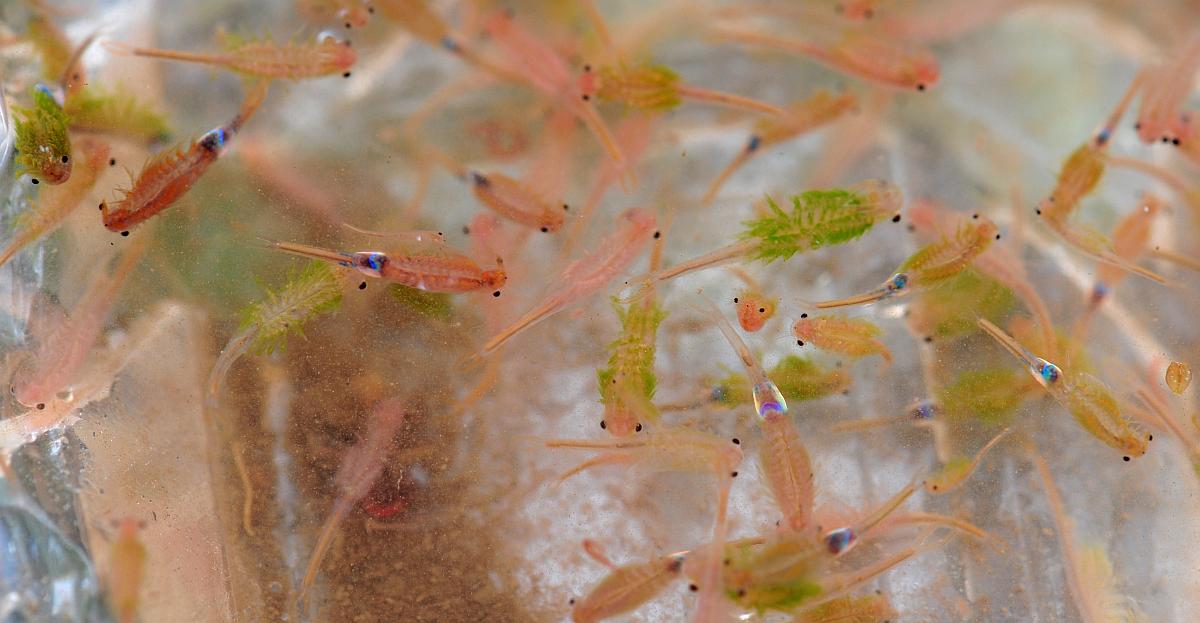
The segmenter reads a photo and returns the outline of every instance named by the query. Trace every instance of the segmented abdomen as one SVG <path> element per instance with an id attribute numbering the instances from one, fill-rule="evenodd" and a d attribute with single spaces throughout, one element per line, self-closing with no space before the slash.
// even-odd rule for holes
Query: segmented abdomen
<path id="1" fill-rule="evenodd" d="M 217 158 L 217 153 L 196 143 L 185 152 L 177 152 L 170 156 L 158 159 L 143 171 L 122 199 L 106 209 L 103 215 L 104 226 L 111 231 L 121 232 L 147 220 L 170 206 L 191 188 Z"/>
<path id="2" fill-rule="evenodd" d="M 236 70 L 247 74 L 275 78 L 298 79 L 321 77 L 342 71 L 326 49 L 294 45 L 290 43 L 280 45 L 268 42 L 256 42 L 244 44 L 231 53 L 231 66 Z"/>
<path id="3" fill-rule="evenodd" d="M 432 257 L 410 256 L 408 257 L 389 257 L 387 264 L 382 269 L 381 276 L 388 281 L 415 288 L 433 292 L 459 293 L 473 291 L 487 286 L 488 282 L 482 269 L 470 259 L 463 256 L 446 256 Z"/>

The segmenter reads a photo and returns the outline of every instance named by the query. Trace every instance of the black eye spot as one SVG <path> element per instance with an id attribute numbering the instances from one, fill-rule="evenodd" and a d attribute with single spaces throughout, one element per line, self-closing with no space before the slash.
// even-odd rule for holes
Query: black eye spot
<path id="1" fill-rule="evenodd" d="M 689 584 L 689 590 L 693 592 L 699 591 L 699 587 L 695 584 Z"/>
<path id="2" fill-rule="evenodd" d="M 549 231 L 548 227 L 543 226 L 543 227 L 540 228 L 540 231 L 544 233 L 548 233 Z"/>
<path id="3" fill-rule="evenodd" d="M 892 221 L 894 223 L 899 223 L 901 220 L 901 214 L 897 214 L 893 216 Z"/>
<path id="4" fill-rule="evenodd" d="M 124 237 L 128 237 L 130 234 L 130 233 L 127 229 L 126 231 L 122 231 L 120 235 Z"/>
<path id="5" fill-rule="evenodd" d="M 592 71 L 592 66 L 589 64 L 585 64 L 583 67 L 583 71 L 588 72 Z"/>
<path id="6" fill-rule="evenodd" d="M 462 232 L 465 236 L 470 234 L 470 230 L 469 226 L 464 225 L 462 228 Z"/>
<path id="7" fill-rule="evenodd" d="M 765 308 L 761 307 L 758 309 L 759 313 L 765 313 Z"/>
<path id="8" fill-rule="evenodd" d="M 351 72 L 349 71 L 347 71 L 343 73 L 343 77 L 346 78 L 352 77 L 351 76 Z"/>
<path id="9" fill-rule="evenodd" d="M 1001 238 L 1001 234 L 996 234 L 995 237 L 996 240 L 1000 240 Z"/>
<path id="10" fill-rule="evenodd" d="M 933 339 L 933 337 L 931 336 L 925 336 L 924 338 L 924 342 L 927 343 L 932 343 Z"/>
<path id="11" fill-rule="evenodd" d="M 32 184 L 37 185 L 40 183 L 39 179 L 35 178 L 32 178 L 31 181 Z"/>
<path id="12" fill-rule="evenodd" d="M 1171 142 L 1175 146 L 1179 146 L 1181 142 L 1179 138 L 1173 138 Z"/>
<path id="13" fill-rule="evenodd" d="M 733 471 L 732 473 L 731 471 L 731 477 L 736 477 L 738 476 L 738 472 L 737 471 Z"/>
<path id="14" fill-rule="evenodd" d="M 346 29 L 351 29 L 352 27 L 352 25 L 348 22 L 347 21 L 344 25 Z"/>
<path id="15" fill-rule="evenodd" d="M 68 155 L 63 155 L 61 158 L 61 162 L 65 164 L 66 163 L 68 163 L 70 159 Z"/>
<path id="16" fill-rule="evenodd" d="M 581 97 L 583 101 L 590 101 L 590 96 L 587 94 L 583 94 Z"/>
<path id="17" fill-rule="evenodd" d="M 808 317 L 808 314 L 806 313 L 802 313 L 801 316 L 802 319 Z"/>
<path id="18" fill-rule="evenodd" d="M 804 347 L 804 342 L 801 340 L 797 340 L 797 345 L 802 347 L 803 345 Z"/>
<path id="19" fill-rule="evenodd" d="M 569 605 L 574 605 L 576 600 L 573 598 L 572 597 L 569 601 Z"/>
<path id="20" fill-rule="evenodd" d="M 501 292 L 498 290 L 493 292 L 493 297 L 497 298 L 501 296 Z"/>
<path id="21" fill-rule="evenodd" d="M 637 423 L 635 427 L 635 432 L 641 432 L 643 428 L 643 426 L 639 423 Z"/>
<path id="22" fill-rule="evenodd" d="M 740 441 L 739 438 L 732 438 L 732 443 L 734 443 L 736 445 L 740 445 Z"/>
<path id="23" fill-rule="evenodd" d="M 737 297 L 736 296 L 733 300 L 733 301 L 735 304 L 739 302 L 739 298 Z"/>
<path id="24" fill-rule="evenodd" d="M 46 403 L 37 403 L 35 407 L 39 410 L 44 410 L 46 405 L 44 404 Z M 1128 461 L 1128 456 L 1127 459 Z"/>
<path id="25" fill-rule="evenodd" d="M 926 90 L 926 86 L 922 83 L 916 85 L 916 87 L 918 91 L 924 91 Z"/>
<path id="26" fill-rule="evenodd" d="M 659 231 L 655 231 L 654 235 L 653 233 L 653 238 L 656 239 L 662 238 L 661 237 L 661 232 Z"/>
<path id="27" fill-rule="evenodd" d="M 359 284 L 358 289 L 363 290 L 367 288 L 367 281 L 363 281 Z"/>
<path id="28" fill-rule="evenodd" d="M 604 420 L 602 420 L 600 424 L 600 426 L 602 429 L 606 429 L 607 427 L 606 421 Z"/>
<path id="29" fill-rule="evenodd" d="M 1128 462 L 1131 460 L 1131 457 L 1127 456 L 1123 456 L 1123 461 Z"/>
<path id="30" fill-rule="evenodd" d="M 111 167 L 116 165 L 117 163 L 116 159 L 114 158 L 110 158 L 109 162 L 109 166 Z"/>
<path id="31" fill-rule="evenodd" d="M 564 203 L 562 206 L 563 210 L 565 211 L 569 211 L 570 208 L 568 204 Z"/>

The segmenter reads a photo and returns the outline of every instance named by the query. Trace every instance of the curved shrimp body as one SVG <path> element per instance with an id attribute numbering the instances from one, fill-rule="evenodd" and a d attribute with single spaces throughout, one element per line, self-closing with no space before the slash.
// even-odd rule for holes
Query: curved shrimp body
<path id="1" fill-rule="evenodd" d="M 684 554 L 672 554 L 667 556 L 647 562 L 616 567 L 585 596 L 575 602 L 571 612 L 572 621 L 576 623 L 593 623 L 634 610 L 656 596 L 672 583 L 681 577 L 685 558 Z"/>
<path id="2" fill-rule="evenodd" d="M 1095 190 L 1102 178 L 1106 168 L 1102 150 L 1090 143 L 1086 143 L 1075 150 L 1067 159 L 1060 170 L 1055 186 L 1050 195 L 1037 205 L 1037 214 L 1052 220 L 1065 220 L 1078 206 L 1080 201 Z"/>
<path id="3" fill-rule="evenodd" d="M 477 199 L 490 209 L 514 222 L 539 230 L 544 233 L 554 232 L 560 229 L 565 222 L 566 203 L 560 207 L 552 205 L 537 193 L 518 181 L 502 174 L 484 174 L 471 171 L 468 175 L 472 190 Z"/>
<path id="4" fill-rule="evenodd" d="M 105 201 L 100 204 L 103 224 L 109 231 L 123 232 L 147 220 L 166 209 L 191 189 L 207 170 L 228 149 L 228 144 L 257 110 L 266 96 L 270 83 L 261 80 L 250 91 L 236 116 L 227 124 L 209 131 L 184 150 L 176 149 L 162 152 L 147 162 L 129 189 L 122 189 L 123 197 L 111 206 Z"/>
<path id="5" fill-rule="evenodd" d="M 679 430 L 671 430 L 619 438 L 596 440 L 546 440 L 545 445 L 552 448 L 572 448 L 604 451 L 601 455 L 577 466 L 560 477 L 560 481 L 589 468 L 607 464 L 635 465 L 653 472 L 688 472 L 711 473 L 723 478 L 729 474 L 741 463 L 743 456 L 740 447 L 726 439 L 702 432 Z"/>
<path id="6" fill-rule="evenodd" d="M 103 225 L 111 231 L 124 232 L 149 219 L 172 205 L 196 183 L 219 156 L 221 148 L 230 136 L 222 127 L 207 134 L 184 150 L 172 150 L 158 155 L 147 163 L 129 189 L 122 189 L 123 197 L 111 205 L 107 201 L 100 203 Z"/>
<path id="7" fill-rule="evenodd" d="M 401 285 L 431 292 L 462 293 L 486 288 L 499 289 L 506 283 L 506 274 L 502 267 L 486 271 L 470 258 L 439 242 L 428 242 L 403 246 L 390 252 L 370 251 L 346 253 L 291 243 L 273 242 L 271 246 L 285 252 L 331 262 L 349 268 L 353 268 L 366 275 Z"/>
<path id="8" fill-rule="evenodd" d="M 18 176 L 25 174 L 31 175 L 34 184 L 42 182 L 53 185 L 65 183 L 71 175 L 72 165 L 70 156 L 72 149 L 68 130 L 69 119 L 56 99 L 44 85 L 38 84 L 31 89 L 33 104 L 31 108 L 13 106 L 16 133 L 15 146 L 17 154 L 15 160 L 16 166 L 15 171 Z"/>
<path id="9" fill-rule="evenodd" d="M 349 71 L 357 59 L 357 54 L 348 43 L 329 38 L 310 43 L 287 42 L 282 44 L 267 39 L 259 40 L 248 40 L 233 36 L 226 36 L 226 52 L 222 54 L 204 54 L 162 49 L 129 46 L 121 43 L 110 42 L 105 45 L 111 51 L 139 56 L 198 63 L 220 66 L 244 75 L 264 78 L 301 80 L 336 75 L 349 76 Z"/>
<path id="10" fill-rule="evenodd" d="M 799 431 L 791 418 L 785 415 L 774 414 L 758 424 L 763 436 L 763 445 L 759 453 L 760 468 L 770 491 L 784 517 L 783 526 L 789 529 L 799 531 L 809 527 L 812 517 L 814 494 L 814 475 L 809 456 L 800 438 Z"/>
<path id="11" fill-rule="evenodd" d="M 882 332 L 878 326 L 865 319 L 839 316 L 827 316 L 803 317 L 793 325 L 793 333 L 797 338 L 800 345 L 809 342 L 821 349 L 855 357 L 877 354 L 890 364 L 892 360 L 891 352 L 878 338 Z"/>
<path id="12" fill-rule="evenodd" d="M 1112 249 L 1116 256 L 1131 263 L 1135 262 L 1141 254 L 1148 250 L 1154 220 L 1164 205 L 1160 199 L 1153 195 L 1146 194 L 1135 209 L 1118 223 L 1112 238 Z M 1108 263 L 1101 263 L 1097 270 L 1097 280 L 1093 290 L 1093 301 L 1098 304 L 1110 290 L 1123 279 L 1127 271 Z"/>
<path id="13" fill-rule="evenodd" d="M 1148 448 L 1149 434 L 1135 423 L 1129 416 L 1121 412 L 1118 403 L 1104 383 L 1089 375 L 1081 373 L 1074 375 L 1051 393 L 1089 434 L 1122 453 L 1127 458 L 1143 456 Z"/>

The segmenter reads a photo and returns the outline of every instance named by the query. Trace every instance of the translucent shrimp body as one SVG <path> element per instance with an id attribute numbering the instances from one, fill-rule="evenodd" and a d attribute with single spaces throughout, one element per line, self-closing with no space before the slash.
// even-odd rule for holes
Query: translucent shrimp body
<path id="1" fill-rule="evenodd" d="M 306 245 L 283 242 L 270 242 L 271 247 L 292 254 L 322 260 L 356 270 L 365 275 L 409 287 L 432 292 L 461 293 L 484 289 L 498 290 L 506 283 L 507 277 L 502 265 L 492 269 L 483 269 L 474 260 L 442 243 L 430 240 L 412 239 L 396 243 L 387 251 L 340 252 Z"/>
<path id="2" fill-rule="evenodd" d="M 318 41 L 305 43 L 287 42 L 281 44 L 268 39 L 251 40 L 229 35 L 225 39 L 226 52 L 221 54 L 204 54 L 162 49 L 139 47 L 113 42 L 106 43 L 109 50 L 116 53 L 220 66 L 247 76 L 274 79 L 303 80 L 335 75 L 347 76 L 357 59 L 357 55 L 347 42 L 339 41 L 331 37 L 325 37 Z"/>
<path id="3" fill-rule="evenodd" d="M 636 609 L 659 594 L 668 586 L 681 577 L 685 556 L 681 554 L 673 554 L 650 561 L 616 567 L 582 598 L 575 601 L 571 613 L 571 619 L 576 623 L 595 623 Z"/>
<path id="4" fill-rule="evenodd" d="M 883 332 L 878 326 L 866 319 L 841 316 L 821 316 L 803 317 L 793 324 L 793 333 L 797 338 L 800 345 L 810 343 L 820 349 L 854 357 L 878 354 L 888 363 L 892 363 L 892 356 L 890 350 L 878 338 Z"/>

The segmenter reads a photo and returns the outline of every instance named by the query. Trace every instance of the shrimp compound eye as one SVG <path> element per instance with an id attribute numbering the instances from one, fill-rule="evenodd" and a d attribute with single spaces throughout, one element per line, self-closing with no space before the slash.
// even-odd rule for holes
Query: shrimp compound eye
<path id="1" fill-rule="evenodd" d="M 904 290 L 908 283 L 909 277 L 904 273 L 897 273 L 890 278 L 887 283 L 887 288 L 890 292 L 894 292 Z"/>
<path id="2" fill-rule="evenodd" d="M 760 418 L 767 419 L 772 412 L 782 415 L 787 414 L 788 409 L 786 401 L 780 390 L 769 380 L 755 385 L 752 390 L 753 399 L 755 404 L 756 410 Z"/>
<path id="3" fill-rule="evenodd" d="M 1061 378 L 1061 370 L 1057 365 L 1038 358 L 1038 375 L 1039 381 L 1045 386 L 1051 386 Z"/>
<path id="4" fill-rule="evenodd" d="M 824 537 L 824 541 L 829 552 L 834 555 L 842 554 L 856 543 L 857 537 L 852 529 L 848 528 L 840 528 L 828 532 Z"/>
<path id="5" fill-rule="evenodd" d="M 377 277 L 382 277 L 382 272 L 388 261 L 386 254 L 379 252 L 360 252 L 355 254 L 355 266 L 361 272 L 370 276 Z"/>

